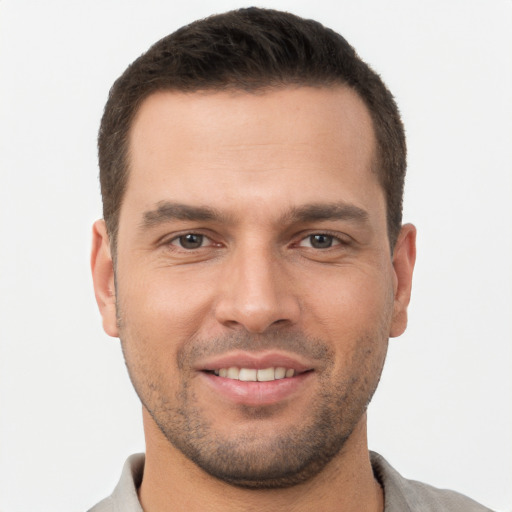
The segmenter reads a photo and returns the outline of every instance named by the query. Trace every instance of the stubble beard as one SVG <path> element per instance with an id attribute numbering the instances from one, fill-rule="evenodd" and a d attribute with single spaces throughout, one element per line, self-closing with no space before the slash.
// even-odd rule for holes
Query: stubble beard
<path id="1" fill-rule="evenodd" d="M 213 340 L 202 340 L 189 343 L 179 352 L 177 364 L 181 378 L 179 389 L 174 396 L 169 396 L 169 389 L 165 378 L 166 372 L 154 372 L 154 361 L 144 361 L 139 352 L 133 358 L 126 342 L 121 342 L 131 380 L 144 406 L 169 442 L 209 475 L 234 486 L 253 489 L 266 489 L 291 487 L 311 479 L 323 470 L 340 451 L 365 412 L 379 381 L 387 346 L 387 340 L 380 331 L 378 336 L 364 336 L 356 342 L 357 351 L 352 356 L 350 376 L 333 374 L 334 354 L 326 343 L 297 332 L 253 336 L 248 333 L 240 333 Z M 195 358 L 206 353 L 212 355 L 212 346 L 217 354 L 229 349 L 254 350 L 268 348 L 281 348 L 304 355 L 310 359 L 319 362 L 318 380 L 321 391 L 310 408 L 305 412 L 303 421 L 263 436 L 258 430 L 258 420 L 267 420 L 279 412 L 279 406 L 245 407 L 240 408 L 254 428 L 237 430 L 235 425 L 232 433 L 226 435 L 218 432 L 202 411 L 191 385 L 190 369 Z M 141 343 L 140 336 L 131 341 Z"/>

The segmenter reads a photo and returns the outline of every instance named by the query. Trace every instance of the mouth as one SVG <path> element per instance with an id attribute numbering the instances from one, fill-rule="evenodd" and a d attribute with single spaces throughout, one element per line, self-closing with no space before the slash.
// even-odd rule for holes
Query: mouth
<path id="1" fill-rule="evenodd" d="M 314 382 L 310 379 L 315 373 L 315 368 L 299 357 L 274 352 L 260 353 L 236 352 L 205 362 L 197 368 L 202 376 L 202 380 L 213 393 L 210 400 L 216 400 L 221 397 L 231 403 L 249 406 L 259 406 L 275 404 L 287 400 L 306 390 L 309 383 Z"/>
<path id="2" fill-rule="evenodd" d="M 269 382 L 277 380 L 292 378 L 300 374 L 312 371 L 311 369 L 303 371 L 299 371 L 292 368 L 288 368 L 280 366 L 276 367 L 260 368 L 241 368 L 236 366 L 232 366 L 227 368 L 222 368 L 211 370 L 205 370 L 206 373 L 209 373 L 219 377 L 246 382 Z"/>

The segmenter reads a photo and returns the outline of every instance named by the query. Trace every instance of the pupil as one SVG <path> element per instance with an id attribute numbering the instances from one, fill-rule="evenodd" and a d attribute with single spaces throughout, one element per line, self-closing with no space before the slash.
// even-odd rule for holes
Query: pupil
<path id="1" fill-rule="evenodd" d="M 189 249 L 193 249 L 201 247 L 203 240 L 203 235 L 191 234 L 186 234 L 188 235 L 181 236 L 179 239 L 181 244 L 183 248 Z"/>
<path id="2" fill-rule="evenodd" d="M 316 235 L 312 235 L 311 238 L 311 245 L 316 248 L 328 248 L 332 246 L 332 236 L 320 234 Z"/>

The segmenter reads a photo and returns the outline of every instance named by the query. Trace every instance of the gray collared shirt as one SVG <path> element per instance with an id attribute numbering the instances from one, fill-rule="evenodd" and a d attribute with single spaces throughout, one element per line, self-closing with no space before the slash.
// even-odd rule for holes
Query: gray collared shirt
<path id="1" fill-rule="evenodd" d="M 384 490 L 385 502 L 385 512 L 492 512 L 491 510 L 454 491 L 438 489 L 423 483 L 403 478 L 383 457 L 374 452 L 370 452 L 372 466 L 375 476 L 381 484 Z M 144 465 L 144 454 L 137 454 L 129 457 L 124 466 L 120 480 L 111 495 L 89 510 L 89 512 L 143 512 L 137 494 L 137 489 L 141 484 Z"/>

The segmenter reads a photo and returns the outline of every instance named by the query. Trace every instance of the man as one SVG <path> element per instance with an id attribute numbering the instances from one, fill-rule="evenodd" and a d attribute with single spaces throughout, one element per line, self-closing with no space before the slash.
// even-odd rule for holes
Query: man
<path id="1" fill-rule="evenodd" d="M 146 454 L 129 458 L 115 492 L 92 511 L 292 510 L 296 511 L 489 510 L 460 495 L 401 478 L 380 455 L 367 452 L 366 409 L 378 383 L 390 338 L 405 331 L 415 256 L 415 228 L 400 222 L 405 163 L 405 138 L 397 106 L 383 83 L 341 36 L 313 22 L 280 12 L 250 8 L 195 22 L 160 41 L 131 65 L 112 87 L 100 128 L 99 153 L 104 219 L 94 225 L 92 267 L 96 296 L 107 334 L 120 338 L 130 377 L 143 405 Z"/>

